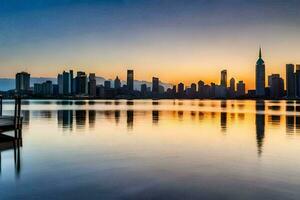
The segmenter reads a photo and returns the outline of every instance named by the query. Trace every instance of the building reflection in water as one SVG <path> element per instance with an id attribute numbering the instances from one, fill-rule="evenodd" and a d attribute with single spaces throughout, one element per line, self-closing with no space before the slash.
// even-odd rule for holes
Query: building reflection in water
<path id="1" fill-rule="evenodd" d="M 95 126 L 96 116 L 96 111 L 94 110 L 89 110 L 88 113 L 89 118 L 88 116 L 88 118 L 89 126 L 93 128 Z"/>
<path id="2" fill-rule="evenodd" d="M 195 111 L 191 111 L 190 114 L 192 120 L 195 120 L 196 116 L 196 112 Z"/>
<path id="3" fill-rule="evenodd" d="M 77 110 L 75 111 L 76 123 L 76 127 L 80 129 L 80 128 L 85 127 L 86 123 L 86 110 Z"/>
<path id="4" fill-rule="evenodd" d="M 256 127 L 256 137 L 258 153 L 259 157 L 261 155 L 263 150 L 263 146 L 265 134 L 265 113 L 264 115 L 265 107 L 265 102 L 263 101 L 256 101 L 256 115 L 255 119 Z"/>
<path id="5" fill-rule="evenodd" d="M 179 121 L 182 121 L 183 120 L 184 112 L 180 110 L 176 112 L 178 113 L 177 114 Z"/>
<path id="6" fill-rule="evenodd" d="M 120 118 L 120 110 L 116 110 L 114 111 L 115 123 L 118 124 L 119 124 Z"/>
<path id="7" fill-rule="evenodd" d="M 159 121 L 159 111 L 157 110 L 153 110 L 152 113 L 152 123 L 155 125 L 157 125 Z"/>
<path id="8" fill-rule="evenodd" d="M 227 113 L 225 112 L 221 112 L 220 116 L 220 120 L 221 130 L 222 132 L 226 132 L 227 124 Z"/>
<path id="9" fill-rule="evenodd" d="M 286 133 L 289 134 L 293 134 L 294 132 L 294 127 L 296 126 L 295 121 L 295 108 L 294 103 L 293 101 L 290 101 L 286 102 Z"/>
<path id="10" fill-rule="evenodd" d="M 300 131 L 300 114 L 299 116 L 300 112 L 299 114 L 300 110 L 300 105 L 298 105 L 299 103 L 299 101 L 296 102 L 296 106 L 295 121 L 295 130 L 298 134 Z"/>
<path id="11" fill-rule="evenodd" d="M 61 127 L 65 129 L 69 129 L 72 130 L 73 126 L 73 110 L 59 110 L 57 111 L 57 115 L 58 123 L 59 127 Z"/>
<path id="12" fill-rule="evenodd" d="M 126 115 L 127 113 L 127 128 L 130 130 L 134 129 L 133 128 L 134 121 L 133 123 L 134 119 L 134 111 L 132 110 L 127 110 Z"/>

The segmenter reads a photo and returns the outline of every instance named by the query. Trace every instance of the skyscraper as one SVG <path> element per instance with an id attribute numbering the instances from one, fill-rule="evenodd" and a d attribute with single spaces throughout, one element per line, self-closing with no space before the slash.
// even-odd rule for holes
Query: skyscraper
<path id="1" fill-rule="evenodd" d="M 115 89 L 119 89 L 121 86 L 121 82 L 118 76 L 117 75 L 114 81 L 114 87 Z"/>
<path id="2" fill-rule="evenodd" d="M 243 81 L 239 81 L 237 84 L 237 96 L 240 97 L 244 96 L 245 94 L 245 83 Z"/>
<path id="3" fill-rule="evenodd" d="M 183 95 L 184 91 L 184 84 L 183 83 L 179 83 L 178 86 L 178 93 L 179 95 Z"/>
<path id="4" fill-rule="evenodd" d="M 154 93 L 158 93 L 159 91 L 159 78 L 155 77 L 153 77 L 152 80 L 152 92 Z"/>
<path id="5" fill-rule="evenodd" d="M 236 79 L 232 78 L 230 80 L 230 90 L 234 92 L 235 92 L 235 80 Z"/>
<path id="6" fill-rule="evenodd" d="M 270 97 L 274 99 L 281 98 L 284 94 L 284 82 L 282 78 L 281 78 L 279 74 L 273 74 L 269 76 L 269 80 L 268 83 L 269 81 L 270 93 Z"/>
<path id="7" fill-rule="evenodd" d="M 96 77 L 95 73 L 90 73 L 89 76 L 89 84 L 88 82 L 89 90 L 89 96 L 94 97 L 96 96 Z"/>
<path id="8" fill-rule="evenodd" d="M 227 88 L 227 70 L 222 70 L 221 73 L 221 78 L 220 85 L 226 88 Z"/>
<path id="9" fill-rule="evenodd" d="M 69 71 L 70 75 L 71 89 L 71 94 L 74 94 L 75 93 L 74 80 L 74 75 L 73 70 L 71 70 Z"/>
<path id="10" fill-rule="evenodd" d="M 145 84 L 141 84 L 141 91 L 142 95 L 145 95 L 147 92 L 147 85 Z"/>
<path id="11" fill-rule="evenodd" d="M 105 82 L 104 80 L 104 88 L 106 89 L 110 89 L 111 87 L 111 81 L 110 80 L 106 80 Z"/>
<path id="12" fill-rule="evenodd" d="M 296 65 L 296 72 L 295 76 L 296 80 L 296 95 L 299 99 L 300 95 L 300 65 Z"/>
<path id="13" fill-rule="evenodd" d="M 229 88 L 228 92 L 229 90 L 229 96 L 230 98 L 234 98 L 235 96 L 235 79 L 233 78 L 230 79 L 230 84 Z"/>
<path id="14" fill-rule="evenodd" d="M 30 87 L 30 74 L 26 72 L 21 72 L 16 74 L 16 80 L 15 78 L 16 84 L 16 92 L 24 92 L 29 91 Z"/>
<path id="15" fill-rule="evenodd" d="M 59 95 L 63 95 L 63 75 L 62 74 L 58 74 L 57 79 L 58 89 L 58 93 Z"/>
<path id="16" fill-rule="evenodd" d="M 86 95 L 88 93 L 88 89 L 87 76 L 85 73 L 85 72 L 78 71 L 77 74 L 76 79 L 75 83 L 76 81 L 76 94 L 81 95 Z"/>
<path id="17" fill-rule="evenodd" d="M 204 93 L 204 82 L 200 80 L 199 82 L 198 80 L 198 94 L 200 98 L 202 98 Z"/>
<path id="18" fill-rule="evenodd" d="M 63 75 L 63 94 L 66 95 L 70 95 L 71 93 L 71 78 L 70 73 L 63 71 L 62 77 Z"/>
<path id="19" fill-rule="evenodd" d="M 295 83 L 295 79 L 294 66 L 293 64 L 287 64 L 286 67 L 286 83 L 287 97 L 290 98 L 294 98 L 296 93 Z"/>
<path id="20" fill-rule="evenodd" d="M 264 97 L 265 95 L 265 64 L 262 58 L 261 47 L 259 50 L 259 57 L 256 63 L 256 96 L 259 97 Z"/>
<path id="21" fill-rule="evenodd" d="M 127 86 L 129 91 L 133 91 L 134 89 L 134 71 L 132 70 L 127 70 Z"/>

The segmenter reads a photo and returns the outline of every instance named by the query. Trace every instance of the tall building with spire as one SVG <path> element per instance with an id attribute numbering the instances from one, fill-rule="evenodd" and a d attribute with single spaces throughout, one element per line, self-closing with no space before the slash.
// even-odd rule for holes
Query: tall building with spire
<path id="1" fill-rule="evenodd" d="M 258 97 L 264 97 L 265 95 L 265 64 L 262 58 L 262 56 L 261 47 L 259 50 L 259 57 L 256 63 L 256 95 Z"/>

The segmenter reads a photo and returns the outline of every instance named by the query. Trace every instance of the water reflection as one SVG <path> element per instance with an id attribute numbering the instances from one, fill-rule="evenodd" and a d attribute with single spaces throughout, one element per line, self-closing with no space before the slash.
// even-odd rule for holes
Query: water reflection
<path id="1" fill-rule="evenodd" d="M 157 110 L 153 110 L 152 113 L 152 122 L 155 126 L 158 122 L 159 120 L 159 111 Z"/>
<path id="2" fill-rule="evenodd" d="M 13 155 L 14 161 L 13 163 L 15 171 L 15 177 L 18 179 L 20 177 L 21 171 L 21 153 L 20 149 L 22 146 L 22 132 L 18 133 L 14 133 L 16 134 L 20 134 L 20 139 L 18 139 L 14 141 L 6 142 L 0 141 L 0 177 L 2 173 L 2 154 L 8 152 L 6 153 L 10 153 L 9 151 L 13 150 Z M 11 162 L 10 165 L 11 167 Z M 5 160 L 7 160 L 6 158 Z M 10 158 L 9 160 L 11 160 Z"/>
<path id="3" fill-rule="evenodd" d="M 260 111 L 265 111 L 265 102 L 263 101 L 256 101 L 256 111 L 257 111 L 255 116 L 256 132 L 256 136 L 257 148 L 258 154 L 260 157 L 263 151 L 263 146 L 265 134 L 265 113 Z"/>
<path id="4" fill-rule="evenodd" d="M 58 125 L 59 127 L 63 127 L 64 129 L 68 129 L 72 130 L 73 126 L 73 110 L 58 110 L 57 113 L 57 119 Z"/>
<path id="5" fill-rule="evenodd" d="M 127 113 L 127 128 L 129 129 L 133 129 L 134 114 L 134 111 L 132 110 L 127 110 L 126 115 Z"/>
<path id="6" fill-rule="evenodd" d="M 85 110 L 76 110 L 75 113 L 76 123 L 76 127 L 79 129 L 84 128 L 86 124 L 87 111 Z"/>
<path id="7" fill-rule="evenodd" d="M 220 116 L 221 130 L 222 132 L 226 132 L 227 122 L 227 113 L 225 112 L 221 112 Z"/>

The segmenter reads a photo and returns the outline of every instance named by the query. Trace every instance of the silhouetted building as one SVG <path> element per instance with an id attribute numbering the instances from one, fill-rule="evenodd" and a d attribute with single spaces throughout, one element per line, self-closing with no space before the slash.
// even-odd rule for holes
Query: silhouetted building
<path id="1" fill-rule="evenodd" d="M 295 83 L 296 81 L 295 80 L 294 65 L 292 64 L 287 64 L 286 67 L 286 83 L 287 97 L 290 98 L 295 98 L 295 91 L 296 93 Z"/>
<path id="2" fill-rule="evenodd" d="M 90 73 L 89 76 L 89 81 L 88 85 L 89 89 L 88 87 L 89 91 L 89 96 L 94 97 L 96 96 L 96 77 L 95 73 Z"/>
<path id="3" fill-rule="evenodd" d="M 152 79 L 152 92 L 155 93 L 159 93 L 159 79 L 160 78 L 154 77 Z"/>
<path id="4" fill-rule="evenodd" d="M 16 84 L 16 92 L 20 93 L 22 92 L 26 92 L 30 90 L 30 74 L 26 72 L 21 72 L 16 74 L 16 80 L 15 78 Z"/>
<path id="5" fill-rule="evenodd" d="M 190 89 L 190 94 L 192 98 L 195 98 L 196 96 L 197 89 L 197 85 L 194 83 L 192 83 Z"/>
<path id="6" fill-rule="evenodd" d="M 165 90 L 164 86 L 160 85 L 159 86 L 159 92 L 158 90 L 159 94 L 163 94 L 165 91 Z"/>
<path id="7" fill-rule="evenodd" d="M 210 97 L 211 98 L 215 98 L 216 94 L 215 96 L 216 91 L 215 93 L 216 89 L 216 84 L 215 83 L 211 83 L 210 90 L 209 98 Z"/>
<path id="8" fill-rule="evenodd" d="M 236 79 L 232 78 L 230 80 L 229 92 L 229 96 L 230 98 L 234 98 L 235 96 L 235 80 Z"/>
<path id="9" fill-rule="evenodd" d="M 74 94 L 75 92 L 74 78 L 73 70 L 71 70 L 69 71 L 70 75 L 71 89 L 71 94 Z"/>
<path id="10" fill-rule="evenodd" d="M 142 95 L 145 95 L 147 92 L 147 85 L 145 84 L 141 84 L 141 91 Z"/>
<path id="11" fill-rule="evenodd" d="M 198 94 L 200 98 L 201 98 L 205 97 L 203 96 L 204 90 L 204 82 L 200 80 L 199 82 L 198 80 Z"/>
<path id="12" fill-rule="evenodd" d="M 284 82 L 282 78 L 281 78 L 279 74 L 273 74 L 268 77 L 270 79 L 268 79 L 270 90 L 270 97 L 274 99 L 280 98 L 283 97 L 284 93 Z"/>
<path id="13" fill-rule="evenodd" d="M 127 86 L 129 91 L 133 91 L 134 89 L 134 71 L 132 70 L 127 70 Z"/>
<path id="14" fill-rule="evenodd" d="M 62 73 L 63 79 L 63 87 L 62 85 L 63 89 L 63 95 L 70 95 L 71 93 L 71 78 L 70 73 L 63 71 L 63 75 Z"/>
<path id="15" fill-rule="evenodd" d="M 234 91 L 235 93 L 235 80 L 236 79 L 232 78 L 230 80 L 230 90 Z"/>
<path id="16" fill-rule="evenodd" d="M 178 93 L 180 97 L 182 97 L 184 93 L 184 84 L 183 83 L 179 83 L 178 86 Z"/>
<path id="17" fill-rule="evenodd" d="M 214 95 L 211 97 L 218 98 L 226 98 L 226 87 L 225 87 L 221 85 L 214 85 Z"/>
<path id="18" fill-rule="evenodd" d="M 88 94 L 88 90 L 87 75 L 83 72 L 79 71 L 78 73 L 77 71 L 76 84 L 76 94 L 79 95 L 86 95 Z"/>
<path id="19" fill-rule="evenodd" d="M 114 88 L 117 89 L 121 88 L 121 82 L 118 76 L 117 76 L 114 81 Z"/>
<path id="20" fill-rule="evenodd" d="M 264 97 L 265 95 L 265 64 L 262 58 L 261 47 L 259 50 L 259 58 L 256 63 L 256 96 L 259 97 Z"/>
<path id="21" fill-rule="evenodd" d="M 239 81 L 237 84 L 237 95 L 238 97 L 242 97 L 245 96 L 245 83 L 243 81 Z"/>
<path id="22" fill-rule="evenodd" d="M 110 89 L 111 87 L 111 81 L 107 80 L 105 82 L 104 80 L 104 85 L 105 89 Z"/>
<path id="23" fill-rule="evenodd" d="M 63 75 L 62 74 L 58 74 L 57 78 L 58 88 L 58 93 L 59 95 L 63 95 Z"/>
<path id="24" fill-rule="evenodd" d="M 177 90 L 176 92 L 176 85 L 173 85 L 172 89 L 172 93 L 175 94 L 176 94 Z"/>
<path id="25" fill-rule="evenodd" d="M 36 83 L 34 85 L 34 94 L 38 96 L 52 96 L 53 94 L 53 88 L 52 81 L 47 81 L 45 82 L 40 84 Z"/>
<path id="26" fill-rule="evenodd" d="M 296 83 L 296 95 L 299 99 L 300 95 L 300 65 L 296 65 L 296 71 L 295 75 Z"/>
<path id="27" fill-rule="evenodd" d="M 221 73 L 221 78 L 220 85 L 226 88 L 227 88 L 227 70 L 222 70 Z"/>

